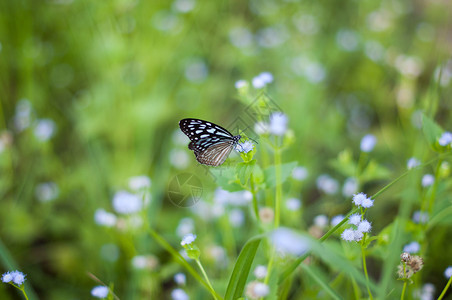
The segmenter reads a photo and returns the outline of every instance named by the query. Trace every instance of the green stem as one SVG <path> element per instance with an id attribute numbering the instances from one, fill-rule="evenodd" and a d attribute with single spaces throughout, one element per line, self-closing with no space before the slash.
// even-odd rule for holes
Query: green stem
<path id="1" fill-rule="evenodd" d="M 20 289 L 22 292 L 26 300 L 28 300 L 28 297 L 25 291 L 25 287 L 23 285 L 21 289 L 20 287 Z"/>
<path id="2" fill-rule="evenodd" d="M 372 294 L 370 290 L 369 283 L 368 270 L 367 272 L 366 260 L 365 249 L 363 245 L 361 243 L 361 248 L 363 264 L 363 269 L 365 274 L 366 280 L 367 289 L 369 296 L 370 299 L 372 300 L 373 298 Z M 364 242 L 365 238 L 365 236 L 363 240 Z"/>
<path id="3" fill-rule="evenodd" d="M 403 286 L 401 297 L 401 300 L 405 299 L 404 298 L 407 285 L 407 280 L 405 280 Z"/>
<path id="4" fill-rule="evenodd" d="M 213 299 L 217 299 L 216 294 L 217 293 L 213 292 L 214 290 L 206 273 L 199 259 L 196 259 L 196 263 L 197 263 L 206 281 L 210 288 L 212 296 L 215 298 Z"/>
<path id="5" fill-rule="evenodd" d="M 156 241 L 161 246 L 166 250 L 193 276 L 196 280 L 207 288 L 212 295 L 215 295 L 215 299 L 224 299 L 216 293 L 212 288 L 210 284 L 204 280 L 202 278 L 196 271 L 169 243 L 154 230 L 150 227 L 148 230 L 150 234 Z"/>
<path id="6" fill-rule="evenodd" d="M 260 223 L 260 221 L 259 212 L 258 207 L 256 191 L 254 183 L 254 177 L 252 172 L 250 175 L 250 187 L 253 198 L 252 199 L 253 203 L 253 207 L 256 218 Z"/>
<path id="7" fill-rule="evenodd" d="M 445 287 L 440 295 L 437 300 L 439 300 L 443 299 L 443 298 L 451 284 L 452 280 L 452 277 L 450 277 Z"/>
<path id="8" fill-rule="evenodd" d="M 276 189 L 275 200 L 275 214 L 274 227 L 278 229 L 280 222 L 280 213 L 282 197 L 282 192 L 281 171 L 281 151 L 278 147 L 274 151 L 275 172 L 276 182 L 276 186 L 275 191 Z"/>
<path id="9" fill-rule="evenodd" d="M 434 176 L 435 178 L 435 180 L 433 184 L 432 189 L 431 195 L 429 201 L 428 210 L 428 214 L 431 215 L 432 210 L 434 201 L 436 197 L 437 185 L 442 162 L 443 162 L 443 159 L 440 158 L 438 161 Z"/>

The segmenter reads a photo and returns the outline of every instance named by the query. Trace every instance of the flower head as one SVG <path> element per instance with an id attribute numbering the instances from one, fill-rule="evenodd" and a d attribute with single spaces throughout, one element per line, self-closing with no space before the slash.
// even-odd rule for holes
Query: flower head
<path id="1" fill-rule="evenodd" d="M 367 195 L 361 192 L 361 193 L 353 195 L 353 203 L 357 206 L 361 206 L 363 202 L 367 197 Z"/>
<path id="2" fill-rule="evenodd" d="M 344 216 L 342 215 L 337 215 L 333 217 L 332 218 L 330 223 L 332 227 L 333 225 L 333 227 L 340 223 L 344 218 Z"/>
<path id="3" fill-rule="evenodd" d="M 362 216 L 360 215 L 362 214 L 356 213 L 351 215 L 350 215 L 349 219 L 349 223 L 353 225 L 358 226 L 358 225 L 361 221 Z"/>
<path id="4" fill-rule="evenodd" d="M 275 112 L 270 115 L 269 131 L 270 133 L 275 135 L 280 136 L 284 135 L 287 130 L 287 126 L 288 120 L 287 116 L 284 113 L 280 112 Z"/>
<path id="5" fill-rule="evenodd" d="M 350 177 L 345 180 L 342 190 L 342 194 L 346 197 L 349 197 L 353 195 L 357 191 L 358 187 L 358 183 L 357 179 L 353 177 Z"/>
<path id="6" fill-rule="evenodd" d="M 369 222 L 370 221 L 365 220 L 361 221 L 358 225 L 358 226 L 357 230 L 361 232 L 366 233 L 370 232 L 372 227 L 371 228 L 371 223 Z"/>
<path id="7" fill-rule="evenodd" d="M 414 168 L 420 165 L 421 164 L 419 160 L 414 157 L 411 157 L 407 162 L 407 168 L 410 169 Z"/>
<path id="8" fill-rule="evenodd" d="M 241 143 L 237 143 L 236 148 L 235 146 L 236 151 L 243 153 L 247 153 L 253 150 L 254 149 L 254 145 L 251 141 L 247 140 L 246 141 Z"/>
<path id="9" fill-rule="evenodd" d="M 3 274 L 2 279 L 3 282 L 11 282 L 11 281 L 15 284 L 20 286 L 21 285 L 23 284 L 26 279 L 26 275 L 25 274 L 21 272 L 16 270 L 17 271 L 8 272 Z"/>
<path id="10" fill-rule="evenodd" d="M 447 278 L 448 278 L 452 277 L 452 266 L 449 266 L 449 268 L 448 266 L 444 272 L 444 276 Z"/>
<path id="11" fill-rule="evenodd" d="M 267 275 L 267 267 L 263 265 L 259 265 L 255 268 L 254 273 L 254 275 L 259 279 L 264 279 Z"/>
<path id="12" fill-rule="evenodd" d="M 173 300 L 189 300 L 189 297 L 183 289 L 177 288 L 171 292 L 171 296 Z"/>
<path id="13" fill-rule="evenodd" d="M 431 174 L 425 174 L 422 178 L 422 186 L 425 187 L 431 186 L 434 182 L 435 180 L 434 176 Z"/>
<path id="14" fill-rule="evenodd" d="M 191 233 L 188 233 L 190 234 L 185 235 L 182 240 L 181 243 L 182 246 L 188 245 L 192 244 L 195 240 L 197 236 L 195 234 Z"/>
<path id="15" fill-rule="evenodd" d="M 130 193 L 126 191 L 119 191 L 114 195 L 113 200 L 113 206 L 115 211 L 119 213 L 125 214 L 129 214 L 138 212 L 142 209 L 143 205 L 143 201 L 136 195 Z"/>
<path id="16" fill-rule="evenodd" d="M 186 283 L 186 277 L 184 273 L 178 273 L 174 275 L 174 281 L 179 285 L 185 285 Z"/>
<path id="17" fill-rule="evenodd" d="M 301 205 L 301 200 L 296 198 L 290 198 L 286 200 L 286 206 L 288 210 L 293 211 L 298 211 L 300 209 Z"/>
<path id="18" fill-rule="evenodd" d="M 371 134 L 367 134 L 362 138 L 360 146 L 362 152 L 371 152 L 374 148 L 377 142 L 377 140 L 375 136 Z"/>
<path id="19" fill-rule="evenodd" d="M 103 209 L 97 209 L 94 216 L 95 222 L 100 225 L 103 225 L 107 227 L 111 227 L 117 224 L 117 219 L 116 215 L 113 214 L 108 212 Z"/>
<path id="20" fill-rule="evenodd" d="M 2 275 L 2 279 L 1 277 L 2 282 L 7 283 L 12 281 L 13 279 L 13 274 L 12 276 L 11 272 L 7 271 L 9 272 L 7 272 L 3 274 Z"/>
<path id="21" fill-rule="evenodd" d="M 336 194 L 339 188 L 339 186 L 338 181 L 326 174 L 322 174 L 317 178 L 316 182 L 317 188 L 326 194 L 331 195 L 332 195 Z"/>
<path id="22" fill-rule="evenodd" d="M 297 167 L 295 167 L 292 172 L 292 176 L 295 180 L 300 181 L 302 181 L 306 179 L 308 175 L 308 171 L 305 167 L 299 166 Z"/>
<path id="23" fill-rule="evenodd" d="M 95 286 L 91 291 L 91 295 L 97 298 L 106 298 L 108 296 L 109 292 L 109 291 L 108 287 L 104 286 Z"/>
<path id="24" fill-rule="evenodd" d="M 403 251 L 409 253 L 416 253 L 420 251 L 420 246 L 418 242 L 414 241 L 404 246 Z"/>
<path id="25" fill-rule="evenodd" d="M 235 82 L 235 87 L 236 89 L 240 89 L 243 88 L 248 87 L 249 84 L 248 83 L 246 80 L 239 80 Z"/>
<path id="26" fill-rule="evenodd" d="M 258 299 L 264 297 L 268 295 L 270 290 L 268 286 L 268 285 L 265 284 L 258 281 L 252 281 L 247 285 L 246 292 L 246 296 L 250 298 L 251 299 Z"/>
<path id="27" fill-rule="evenodd" d="M 452 133 L 450 132 L 444 132 L 441 136 L 438 141 L 441 146 L 446 146 L 452 143 Z"/>
<path id="28" fill-rule="evenodd" d="M 288 228 L 283 227 L 279 227 L 272 232 L 270 238 L 272 243 L 275 247 L 277 251 L 284 255 L 288 254 L 297 256 L 301 255 L 310 249 L 309 240 L 303 236 Z"/>
<path id="29" fill-rule="evenodd" d="M 371 199 L 371 198 L 367 198 L 363 200 L 362 205 L 363 208 L 368 208 L 373 206 L 374 200 Z"/>
<path id="30" fill-rule="evenodd" d="M 341 235 L 341 238 L 346 241 L 353 241 L 355 238 L 354 230 L 349 228 L 348 228 L 344 230 Z"/>
<path id="31" fill-rule="evenodd" d="M 140 176 L 135 176 L 130 178 L 129 181 L 129 186 L 131 190 L 136 191 L 148 188 L 150 188 L 151 184 L 151 180 L 148 176 L 144 175 L 138 175 Z"/>

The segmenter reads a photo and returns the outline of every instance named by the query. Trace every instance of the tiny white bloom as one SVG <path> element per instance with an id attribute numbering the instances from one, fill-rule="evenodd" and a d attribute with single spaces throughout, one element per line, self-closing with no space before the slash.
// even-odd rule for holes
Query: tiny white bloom
<path id="1" fill-rule="evenodd" d="M 182 240 L 181 243 L 182 246 L 188 245 L 193 243 L 195 240 L 197 236 L 194 234 L 192 233 L 188 233 L 190 234 L 185 235 Z"/>
<path id="2" fill-rule="evenodd" d="M 353 177 L 350 177 L 346 179 L 343 186 L 342 193 L 345 197 L 349 197 L 356 193 L 358 188 L 358 183 L 357 179 Z"/>
<path id="3" fill-rule="evenodd" d="M 189 300 L 189 296 L 187 294 L 183 289 L 177 288 L 178 289 L 174 289 L 171 293 L 171 296 L 173 300 Z"/>
<path id="4" fill-rule="evenodd" d="M 94 216 L 95 222 L 100 225 L 103 225 L 109 227 L 116 225 L 117 219 L 116 215 L 113 214 L 108 212 L 103 209 L 97 209 Z"/>
<path id="5" fill-rule="evenodd" d="M 239 152 L 247 153 L 253 150 L 254 149 L 254 145 L 251 141 L 247 140 L 246 141 L 241 143 L 237 143 L 235 149 Z"/>
<path id="6" fill-rule="evenodd" d="M 107 297 L 109 293 L 109 289 L 105 286 L 95 286 L 91 291 L 91 295 L 97 298 L 105 298 Z"/>
<path id="7" fill-rule="evenodd" d="M 261 121 L 260 121 L 256 123 L 255 123 L 254 127 L 254 131 L 259 135 L 267 134 L 269 131 L 269 124 Z"/>
<path id="8" fill-rule="evenodd" d="M 7 272 L 3 274 L 2 275 L 2 282 L 7 283 L 12 281 L 13 280 L 13 276 L 11 272 Z"/>
<path id="9" fill-rule="evenodd" d="M 364 200 L 367 199 L 367 195 L 361 192 L 361 193 L 353 195 L 353 200 L 352 200 L 355 205 L 357 206 L 361 206 Z"/>
<path id="10" fill-rule="evenodd" d="M 44 142 L 48 140 L 54 135 L 55 129 L 56 126 L 54 121 L 50 119 L 40 119 L 42 120 L 38 120 L 35 126 L 34 130 L 34 134 L 37 139 L 42 142 Z"/>
<path id="11" fill-rule="evenodd" d="M 421 223 L 425 224 L 429 220 L 429 216 L 427 212 L 415 211 L 412 218 L 415 223 Z"/>
<path id="12" fill-rule="evenodd" d="M 421 164 L 419 160 L 414 157 L 411 157 L 407 162 L 407 168 L 410 169 L 414 168 L 420 165 Z"/>
<path id="13" fill-rule="evenodd" d="M 300 209 L 301 205 L 301 200 L 296 198 L 290 198 L 286 200 L 286 206 L 288 210 L 292 211 L 296 211 Z"/>
<path id="14" fill-rule="evenodd" d="M 243 224 L 245 220 L 245 216 L 243 211 L 240 209 L 234 209 L 230 211 L 229 216 L 229 221 L 232 227 L 241 227 Z"/>
<path id="15" fill-rule="evenodd" d="M 273 75 L 269 72 L 263 72 L 258 75 L 265 84 L 267 84 L 273 82 Z"/>
<path id="16" fill-rule="evenodd" d="M 344 215 L 340 214 L 341 215 L 337 215 L 332 217 L 330 222 L 331 226 L 335 226 L 344 220 Z"/>
<path id="17" fill-rule="evenodd" d="M 446 146 L 452 143 L 452 133 L 450 132 L 444 132 L 441 136 L 438 141 L 441 146 Z"/>
<path id="18" fill-rule="evenodd" d="M 364 235 L 363 232 L 356 230 L 352 233 L 354 233 L 354 240 L 358 242 L 359 241 L 361 241 Z"/>
<path id="19" fill-rule="evenodd" d="M 418 253 L 420 250 L 420 244 L 418 242 L 414 241 L 404 246 L 403 251 L 411 254 Z"/>
<path id="20" fill-rule="evenodd" d="M 267 275 L 267 267 L 263 265 L 259 265 L 255 268 L 254 272 L 254 276 L 255 275 L 257 279 L 264 279 Z"/>
<path id="21" fill-rule="evenodd" d="M 363 208 L 368 208 L 373 206 L 374 200 L 371 199 L 371 198 L 367 198 L 363 200 L 362 205 Z"/>
<path id="22" fill-rule="evenodd" d="M 114 195 L 113 200 L 113 207 L 116 212 L 123 214 L 129 214 L 138 212 L 142 209 L 143 205 L 143 201 L 136 195 L 130 193 L 126 191 L 119 191 Z"/>
<path id="23" fill-rule="evenodd" d="M 422 186 L 425 187 L 431 186 L 434 182 L 435 180 L 434 176 L 431 174 L 425 174 L 422 178 Z"/>
<path id="24" fill-rule="evenodd" d="M 358 226 L 358 225 L 361 221 L 361 216 L 362 218 L 361 214 L 356 213 L 351 215 L 350 214 L 349 220 L 349 224 L 355 225 Z"/>
<path id="25" fill-rule="evenodd" d="M 369 221 L 365 220 L 361 221 L 358 225 L 358 226 L 357 230 L 364 233 L 367 233 L 371 231 L 371 223 Z"/>
<path id="26" fill-rule="evenodd" d="M 23 284 L 25 280 L 25 274 L 17 270 L 10 273 L 12 277 L 12 281 L 17 285 L 19 285 L 19 286 Z"/>
<path id="27" fill-rule="evenodd" d="M 297 255 L 295 256 L 301 255 L 309 250 L 310 248 L 309 240 L 303 236 L 288 228 L 280 227 L 276 229 L 271 233 L 271 240 L 277 251 L 284 255 L 286 254 Z"/>
<path id="28" fill-rule="evenodd" d="M 248 87 L 248 82 L 245 80 L 239 80 L 235 82 L 235 87 L 236 89 L 240 89 L 243 88 Z"/>
<path id="29" fill-rule="evenodd" d="M 329 222 L 328 217 L 325 215 L 321 214 L 321 215 L 316 216 L 313 221 L 316 226 L 322 227 L 322 228 L 327 226 Z"/>
<path id="30" fill-rule="evenodd" d="M 148 176 L 144 175 L 139 175 L 141 176 L 135 176 L 130 178 L 129 181 L 129 188 L 133 191 L 137 191 L 143 189 L 150 188 L 151 184 L 151 180 Z"/>
<path id="31" fill-rule="evenodd" d="M 292 176 L 295 180 L 302 181 L 306 179 L 308 175 L 308 171 L 305 167 L 299 166 L 297 167 L 295 167 L 292 172 Z"/>
<path id="32" fill-rule="evenodd" d="M 178 273 L 174 275 L 174 281 L 179 285 L 185 285 L 186 283 L 186 277 L 184 273 Z"/>
<path id="33" fill-rule="evenodd" d="M 194 223 L 193 219 L 189 218 L 184 218 L 179 221 L 179 222 L 176 232 L 179 237 L 182 237 L 194 231 Z"/>
<path id="34" fill-rule="evenodd" d="M 262 79 L 261 77 L 257 76 L 252 79 L 252 84 L 254 88 L 259 89 L 260 89 L 266 86 L 266 84 Z"/>
<path id="35" fill-rule="evenodd" d="M 59 189 L 57 184 L 53 182 L 45 182 L 37 185 L 35 190 L 35 194 L 37 198 L 40 202 L 46 202 L 51 201 L 57 198 L 59 194 Z"/>
<path id="36" fill-rule="evenodd" d="M 287 126 L 288 120 L 287 116 L 281 112 L 275 112 L 270 115 L 269 131 L 270 133 L 275 135 L 280 136 L 284 135 L 287 130 Z"/>
<path id="37" fill-rule="evenodd" d="M 339 188 L 339 183 L 335 179 L 330 177 L 329 175 L 323 174 L 317 178 L 316 183 L 317 186 L 319 190 L 323 191 L 325 194 L 332 195 L 336 194 Z"/>
<path id="38" fill-rule="evenodd" d="M 254 292 L 256 296 L 260 297 L 264 297 L 268 295 L 270 290 L 268 285 L 267 285 L 263 283 L 259 282 L 254 285 Z"/>
<path id="39" fill-rule="evenodd" d="M 371 134 L 367 134 L 362 138 L 360 147 L 362 152 L 371 152 L 374 148 L 377 142 L 377 140 L 375 136 Z"/>
<path id="40" fill-rule="evenodd" d="M 452 266 L 449 266 L 449 268 L 448 266 L 444 272 L 444 276 L 449 279 L 451 276 L 452 278 Z"/>
<path id="41" fill-rule="evenodd" d="M 349 228 L 348 228 L 344 230 L 341 235 L 341 238 L 346 241 L 353 241 L 355 237 L 354 230 Z"/>

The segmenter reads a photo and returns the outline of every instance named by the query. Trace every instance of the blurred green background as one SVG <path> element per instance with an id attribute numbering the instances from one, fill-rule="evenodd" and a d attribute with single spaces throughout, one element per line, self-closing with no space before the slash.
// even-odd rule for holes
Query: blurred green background
<path id="1" fill-rule="evenodd" d="M 41 299 L 88 299 L 91 288 L 98 283 L 86 274 L 91 273 L 107 284 L 113 283 L 115 291 L 121 299 L 168 298 L 173 286 L 172 275 L 181 268 L 142 230 L 119 230 L 97 225 L 93 216 L 99 207 L 112 212 L 112 199 L 117 191 L 127 189 L 129 178 L 139 175 L 149 175 L 151 200 L 140 220 L 149 226 L 153 226 L 177 248 L 180 240 L 176 232 L 180 219 L 194 215 L 191 211 L 174 206 L 168 201 L 167 188 L 169 180 L 182 171 L 198 174 L 204 172 L 177 133 L 179 120 L 188 117 L 205 119 L 226 126 L 243 114 L 247 104 L 234 85 L 239 80 L 248 80 L 248 101 L 262 90 L 253 87 L 252 79 L 262 72 L 271 72 L 275 81 L 263 89 L 289 118 L 289 126 L 294 132 L 295 142 L 283 155 L 283 162 L 296 161 L 310 171 L 303 190 L 303 218 L 292 224 L 309 224 L 319 212 L 329 216 L 345 212 L 349 205 L 344 198 L 326 198 L 317 190 L 315 177 L 327 172 L 342 183 L 346 179 L 327 163 L 345 149 L 358 153 L 361 137 L 371 132 L 379 139 L 373 157 L 388 169 L 388 180 L 402 174 L 409 156 L 428 156 L 419 128 L 420 111 L 429 112 L 445 128 L 451 129 L 452 60 L 451 1 L 369 1 L 224 1 L 178 0 L 172 1 L 4 0 L 0 6 L 0 168 L 0 220 L 1 272 L 18 268 L 27 274 L 27 283 Z M 397 208 L 395 196 L 387 195 L 386 204 L 374 209 L 376 232 L 391 222 Z M 137 255 L 152 255 L 159 266 L 143 270 L 134 268 L 130 261 Z M 17 299 L 16 290 L 5 284 L 0 284 L 0 299 Z M 210 198 L 217 183 L 204 179 L 204 197 Z M 197 235 L 208 234 L 221 243 L 215 232 L 203 225 Z M 237 230 L 236 234 L 239 246 L 251 235 Z M 301 196 L 301 190 L 285 190 L 285 196 Z M 211 267 L 212 277 L 226 279 L 219 270 Z M 382 182 L 367 186 L 369 194 L 382 186 Z M 199 286 L 191 295 L 206 295 Z"/>

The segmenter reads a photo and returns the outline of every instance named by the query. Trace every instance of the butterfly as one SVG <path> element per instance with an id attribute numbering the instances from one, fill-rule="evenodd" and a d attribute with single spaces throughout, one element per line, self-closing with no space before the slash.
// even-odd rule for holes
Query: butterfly
<path id="1" fill-rule="evenodd" d="M 222 127 L 211 122 L 198 119 L 188 118 L 180 120 L 179 125 L 181 130 L 191 141 L 188 146 L 189 149 L 194 151 L 197 161 L 202 164 L 212 166 L 218 166 L 224 163 L 232 150 L 238 143 L 241 138 L 241 135 L 233 136 L 229 131 Z"/>

